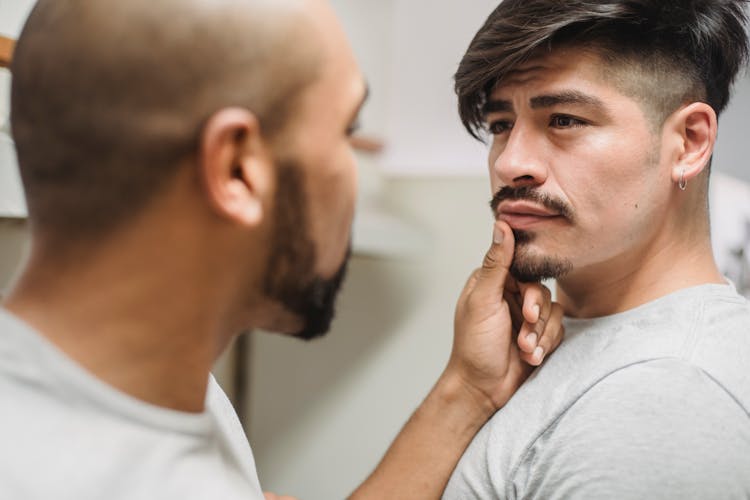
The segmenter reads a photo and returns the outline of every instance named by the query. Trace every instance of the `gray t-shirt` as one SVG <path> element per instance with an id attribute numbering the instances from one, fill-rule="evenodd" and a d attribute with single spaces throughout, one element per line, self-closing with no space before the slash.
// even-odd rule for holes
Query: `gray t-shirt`
<path id="1" fill-rule="evenodd" d="M 444 494 L 444 499 L 603 499 L 701 499 L 750 499 L 750 305 L 729 285 L 705 285 L 679 291 L 635 309 L 612 316 L 587 320 L 565 319 L 566 339 L 560 347 L 475 437 L 456 468 Z"/>
<path id="2" fill-rule="evenodd" d="M 194 500 L 263 500 L 251 450 L 232 406 L 214 379 L 210 377 L 205 412 L 198 414 L 184 413 L 154 406 L 133 398 L 105 384 L 83 369 L 24 323 L 0 308 L 0 500 Z"/>

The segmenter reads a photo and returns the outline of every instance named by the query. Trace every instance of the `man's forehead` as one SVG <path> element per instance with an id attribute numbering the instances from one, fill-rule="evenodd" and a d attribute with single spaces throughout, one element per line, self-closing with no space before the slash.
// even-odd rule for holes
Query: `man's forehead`
<path id="1" fill-rule="evenodd" d="M 550 81 L 566 79 L 574 86 L 576 81 L 582 84 L 584 80 L 606 83 L 602 78 L 602 61 L 599 55 L 585 49 L 567 48 L 562 48 L 551 51 L 540 52 L 506 73 L 495 85 L 489 95 L 490 99 L 496 99 L 513 87 L 525 87 L 541 81 Z"/>

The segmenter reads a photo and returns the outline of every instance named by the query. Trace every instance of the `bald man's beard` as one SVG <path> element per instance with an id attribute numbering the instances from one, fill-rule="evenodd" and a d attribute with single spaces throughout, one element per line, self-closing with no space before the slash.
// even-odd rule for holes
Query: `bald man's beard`
<path id="1" fill-rule="evenodd" d="M 335 314 L 335 301 L 346 274 L 347 266 L 351 252 L 351 243 L 338 270 L 332 277 L 325 278 L 315 274 L 316 254 L 314 242 L 310 238 L 307 211 L 308 204 L 304 184 L 304 171 L 298 163 L 293 161 L 284 161 L 277 164 L 277 192 L 271 253 L 264 278 L 265 293 L 269 298 L 278 302 L 302 321 L 303 325 L 299 331 L 291 332 L 295 337 L 305 340 L 317 338 L 328 332 Z"/>

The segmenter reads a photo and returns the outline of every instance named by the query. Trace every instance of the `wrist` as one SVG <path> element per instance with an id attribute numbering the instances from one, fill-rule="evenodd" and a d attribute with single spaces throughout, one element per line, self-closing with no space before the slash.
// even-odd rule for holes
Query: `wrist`
<path id="1" fill-rule="evenodd" d="M 433 390 L 437 398 L 447 407 L 453 407 L 464 416 L 468 422 L 484 424 L 499 408 L 489 396 L 468 382 L 464 376 L 448 367 L 442 374 Z"/>

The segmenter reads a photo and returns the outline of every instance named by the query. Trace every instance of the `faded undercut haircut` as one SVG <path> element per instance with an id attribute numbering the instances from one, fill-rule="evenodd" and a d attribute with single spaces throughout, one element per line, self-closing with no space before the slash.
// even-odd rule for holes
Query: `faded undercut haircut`
<path id="1" fill-rule="evenodd" d="M 455 76 L 455 89 L 458 96 L 460 117 L 469 134 L 481 140 L 484 129 L 484 105 L 492 91 L 518 66 L 532 58 L 562 47 L 573 47 L 592 51 L 601 57 L 605 70 L 604 75 L 619 89 L 639 101 L 653 124 L 659 126 L 681 105 L 696 101 L 706 102 L 719 114 L 726 108 L 733 82 L 748 56 L 746 0 L 504 0 L 492 13 L 472 41 Z"/>
<path id="2" fill-rule="evenodd" d="M 258 117 L 263 135 L 270 139 L 282 129 L 302 90 L 316 79 L 319 61 L 315 41 L 300 43 L 293 35 L 304 36 L 307 32 L 293 1 L 241 0 L 40 0 L 33 10 L 18 41 L 12 64 L 11 121 L 32 227 L 35 232 L 61 245 L 95 239 L 123 224 L 155 199 L 186 161 L 197 157 L 201 130 L 212 114 L 224 107 L 236 106 L 248 109 Z"/>

